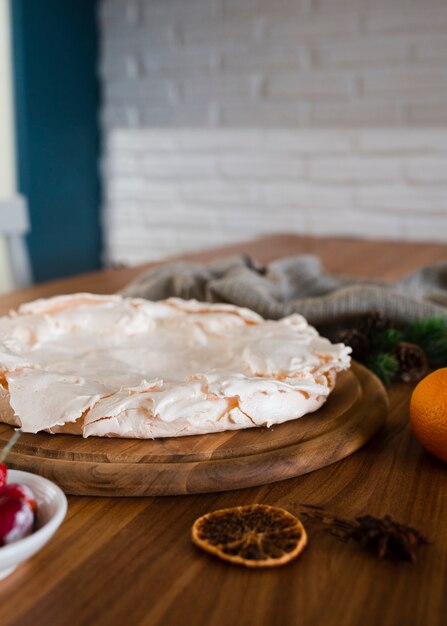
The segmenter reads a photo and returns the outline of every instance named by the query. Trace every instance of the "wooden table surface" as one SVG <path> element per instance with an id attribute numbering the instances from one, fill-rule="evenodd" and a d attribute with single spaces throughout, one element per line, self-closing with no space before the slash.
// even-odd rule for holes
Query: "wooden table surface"
<path id="1" fill-rule="evenodd" d="M 39 554 L 0 584 L 0 625 L 5 626 L 122 626 L 161 626 L 280 625 L 445 626 L 447 622 L 447 467 L 426 453 L 412 435 L 408 423 L 409 386 L 397 385 L 390 389 L 391 410 L 386 427 L 365 448 L 343 461 L 301 477 L 266 486 L 217 494 L 151 498 L 116 498 L 70 497 L 68 515 L 58 533 Z M 269 571 L 250 571 L 220 562 L 195 549 L 189 540 L 190 526 L 198 516 L 213 509 L 256 502 L 278 505 L 297 513 L 302 502 L 323 505 L 330 511 L 349 518 L 364 513 L 379 515 L 389 513 L 401 521 L 416 526 L 433 541 L 415 564 L 380 562 L 354 545 L 343 545 L 327 535 L 311 533 L 309 545 L 301 557 L 287 566 Z M 391 279 L 419 266 L 447 257 L 447 246 L 276 236 L 223 249 L 218 252 L 247 252 L 261 262 L 292 254 L 317 253 L 330 271 Z M 106 271 L 50 283 L 9 294 L 0 299 L 0 313 L 32 298 L 76 291 L 112 292 L 120 288 L 139 271 L 135 268 Z M 216 256 L 216 251 L 194 255 L 198 261 Z"/>

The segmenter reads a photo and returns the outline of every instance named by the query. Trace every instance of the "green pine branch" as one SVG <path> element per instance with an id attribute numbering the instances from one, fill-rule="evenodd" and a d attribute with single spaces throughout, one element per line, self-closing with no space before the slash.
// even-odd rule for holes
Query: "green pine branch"
<path id="1" fill-rule="evenodd" d="M 388 352 L 392 351 L 398 344 L 404 340 L 404 334 L 402 331 L 395 328 L 390 328 L 376 334 L 372 339 L 370 345 L 373 352 L 381 353 Z"/>
<path id="2" fill-rule="evenodd" d="M 447 367 L 447 317 L 438 316 L 426 318 L 398 328 L 394 327 L 373 333 L 367 333 L 367 338 L 369 342 L 368 354 L 366 357 L 359 355 L 355 356 L 368 367 L 385 383 L 390 383 L 398 375 L 400 366 L 395 354 L 396 348 L 403 342 L 417 345 L 423 350 L 427 356 L 430 368 L 435 369 L 441 367 Z"/>
<path id="3" fill-rule="evenodd" d="M 447 365 L 447 320 L 442 317 L 432 317 L 414 322 L 405 329 L 405 338 L 406 340 L 419 346 L 425 350 L 431 367 L 436 368 Z"/>
<path id="4" fill-rule="evenodd" d="M 390 383 L 394 378 L 398 372 L 399 366 L 396 357 L 387 352 L 381 352 L 371 355 L 366 362 L 367 367 L 373 371 L 384 383 Z"/>

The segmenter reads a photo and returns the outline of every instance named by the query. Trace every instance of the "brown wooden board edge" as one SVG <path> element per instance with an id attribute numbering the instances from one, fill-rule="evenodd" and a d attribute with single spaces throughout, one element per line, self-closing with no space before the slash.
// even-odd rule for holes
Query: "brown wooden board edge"
<path id="1" fill-rule="evenodd" d="M 126 457 L 110 459 L 107 452 L 103 454 L 101 458 L 95 457 L 93 453 L 89 453 L 74 451 L 64 458 L 60 458 L 57 450 L 28 442 L 23 445 L 23 438 L 15 445 L 13 453 L 17 456 L 29 456 L 45 460 L 93 463 L 102 464 L 128 464 L 129 462 Z M 223 458 L 228 459 L 235 459 L 239 457 L 246 457 L 261 454 L 255 449 L 246 449 L 242 452 L 225 457 L 220 454 L 216 454 L 217 447 L 211 455 L 205 458 L 195 458 L 191 455 L 187 457 L 179 453 L 164 457 L 156 456 L 152 458 L 143 457 L 138 461 L 130 461 L 130 463 L 154 464 L 165 463 L 187 463 L 213 461 Z M 339 423 L 345 414 L 354 410 L 362 403 L 363 388 L 359 380 L 359 368 L 363 367 L 353 362 L 352 371 L 360 393 L 345 410 L 337 416 L 337 421 L 326 427 L 317 435 L 309 434 L 296 443 L 303 444 L 310 440 L 314 440 L 327 434 L 337 428 Z M 255 430 L 270 433 L 286 424 L 298 422 L 300 418 L 287 423 L 272 426 L 271 428 L 261 427 L 244 430 L 248 433 Z M 61 441 L 65 438 L 70 438 L 80 439 L 78 435 L 60 434 L 53 435 L 46 433 L 41 433 L 50 439 L 56 437 Z M 5 432 L 10 434 L 4 442 L 5 443 L 13 433 L 14 427 L 3 423 L 0 431 L 0 439 Z M 116 441 L 115 438 L 90 437 L 84 442 L 96 441 L 101 442 Z M 145 440 L 131 439 L 120 439 L 130 445 L 140 442 L 144 443 Z M 313 415 L 317 418 L 317 414 L 330 406 L 331 397 L 328 402 L 314 414 L 309 414 L 305 417 Z M 213 438 L 223 433 L 213 433 L 209 435 L 193 435 L 193 440 L 197 437 L 208 437 Z M 295 444 L 285 442 L 280 448 L 286 448 Z M 243 431 L 229 431 L 234 435 Z M 270 450 L 279 449 L 274 447 Z"/>
<path id="2" fill-rule="evenodd" d="M 362 367 L 358 372 L 362 383 L 366 380 L 371 387 L 372 394 L 362 399 L 369 418 L 364 421 L 361 436 L 353 441 L 343 434 L 341 441 L 330 440 L 333 432 L 326 433 L 312 442 L 308 441 L 245 457 L 186 463 L 133 464 L 81 462 L 45 459 L 11 452 L 9 462 L 11 468 L 36 472 L 56 482 L 69 494 L 119 497 L 132 496 L 181 495 L 221 491 L 251 487 L 278 481 L 305 474 L 343 459 L 363 446 L 384 424 L 388 410 L 388 398 L 381 382 L 369 371 Z M 323 439 L 328 439 L 331 446 L 325 447 L 325 459 L 323 464 L 318 453 Z M 311 462 L 303 460 L 302 450 L 304 446 L 313 453 Z M 350 424 L 353 436 L 358 435 L 356 427 L 362 418 L 360 412 L 357 420 Z M 71 476 L 74 463 L 76 464 L 76 476 Z"/>

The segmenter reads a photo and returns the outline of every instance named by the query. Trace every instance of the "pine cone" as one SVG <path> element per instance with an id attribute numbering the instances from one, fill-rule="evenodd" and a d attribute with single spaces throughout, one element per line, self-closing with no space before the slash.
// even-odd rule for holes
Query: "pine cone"
<path id="1" fill-rule="evenodd" d="M 352 347 L 352 356 L 356 359 L 361 360 L 367 355 L 369 347 L 369 342 L 364 333 L 354 328 L 341 329 L 336 335 L 335 341 L 346 345 Z"/>
<path id="2" fill-rule="evenodd" d="M 376 334 L 384 331 L 388 329 L 391 325 L 391 320 L 383 313 L 379 311 L 375 311 L 368 314 L 363 317 L 360 322 L 359 326 L 359 330 L 365 334 L 369 338 L 373 337 Z"/>
<path id="3" fill-rule="evenodd" d="M 399 367 L 398 372 L 395 379 L 402 382 L 417 382 L 427 374 L 429 367 L 427 356 L 423 349 L 418 345 L 406 342 L 400 342 L 393 351 L 393 354 L 397 360 Z"/>

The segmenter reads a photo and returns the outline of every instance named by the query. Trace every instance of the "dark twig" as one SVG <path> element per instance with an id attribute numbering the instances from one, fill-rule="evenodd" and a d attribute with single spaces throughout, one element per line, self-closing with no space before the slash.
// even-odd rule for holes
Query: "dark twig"
<path id="1" fill-rule="evenodd" d="M 353 540 L 374 554 L 380 559 L 389 559 L 415 562 L 418 548 L 430 543 L 426 537 L 414 528 L 396 521 L 389 514 L 381 518 L 370 515 L 357 516 L 353 521 L 330 515 L 325 513 L 323 507 L 303 504 L 303 508 L 311 510 L 302 512 L 301 516 L 309 521 L 318 523 L 324 526 L 326 532 L 341 541 L 346 542 Z"/>

